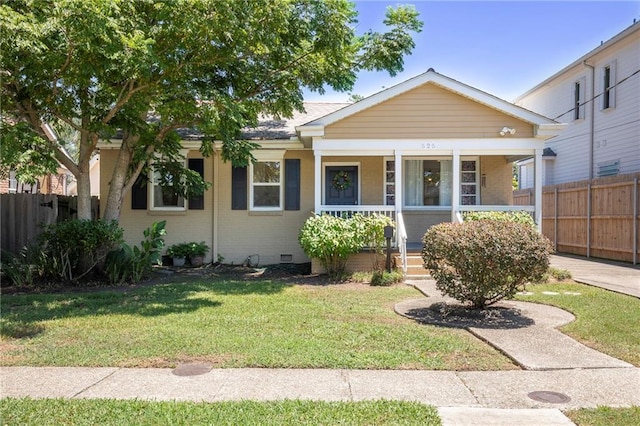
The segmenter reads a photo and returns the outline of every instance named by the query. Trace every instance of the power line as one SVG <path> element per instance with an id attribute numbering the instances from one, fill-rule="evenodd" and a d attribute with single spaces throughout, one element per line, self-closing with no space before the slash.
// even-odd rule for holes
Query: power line
<path id="1" fill-rule="evenodd" d="M 615 84 L 611 86 L 608 90 L 615 88 L 628 80 L 632 77 L 640 73 L 640 68 L 628 76 L 622 79 Z M 604 94 L 604 91 L 599 93 L 592 98 L 578 105 L 578 109 L 579 108 L 591 102 L 593 102 L 598 98 Z M 573 112 L 577 109 L 574 107 L 554 118 L 556 120 L 565 115 Z"/>

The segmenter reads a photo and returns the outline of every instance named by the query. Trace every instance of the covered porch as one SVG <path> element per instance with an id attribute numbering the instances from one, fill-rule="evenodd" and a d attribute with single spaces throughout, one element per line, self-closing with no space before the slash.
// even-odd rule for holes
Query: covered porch
<path id="1" fill-rule="evenodd" d="M 314 213 L 342 216 L 358 213 L 366 215 L 383 214 L 391 217 L 396 225 L 394 247 L 402 253 L 420 248 L 423 235 L 429 227 L 442 222 L 461 222 L 466 211 L 528 211 L 537 223 L 541 224 L 542 161 L 543 139 L 510 139 L 508 148 L 494 148 L 506 144 L 504 139 L 485 139 L 469 141 L 449 140 L 416 140 L 408 141 L 386 140 L 314 140 L 315 179 L 314 186 Z M 533 157 L 535 166 L 535 193 L 537 202 L 530 206 L 514 206 L 512 200 L 512 163 L 522 157 Z"/>

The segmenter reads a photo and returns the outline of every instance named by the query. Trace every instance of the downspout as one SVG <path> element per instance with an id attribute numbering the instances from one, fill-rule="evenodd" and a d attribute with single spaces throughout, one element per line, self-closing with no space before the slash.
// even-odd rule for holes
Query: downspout
<path id="1" fill-rule="evenodd" d="M 591 102 L 590 117 L 589 150 L 589 180 L 593 179 L 594 144 L 594 127 L 595 105 L 595 68 L 586 61 L 583 61 L 584 66 L 591 68 L 591 90 L 590 98 Z"/>
<path id="2" fill-rule="evenodd" d="M 591 93 L 590 98 L 591 102 L 590 117 L 589 148 L 589 181 L 587 199 L 587 240 L 586 255 L 588 259 L 590 257 L 591 229 L 591 182 L 593 178 L 594 154 L 594 128 L 595 106 L 596 101 L 595 98 L 595 67 L 589 64 L 584 59 L 583 64 L 591 69 Z"/>

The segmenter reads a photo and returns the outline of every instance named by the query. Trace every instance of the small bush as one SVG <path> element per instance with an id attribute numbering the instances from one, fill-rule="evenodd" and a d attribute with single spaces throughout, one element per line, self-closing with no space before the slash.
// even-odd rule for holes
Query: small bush
<path id="1" fill-rule="evenodd" d="M 572 278 L 571 272 L 565 269 L 550 267 L 548 271 L 549 274 L 557 280 L 560 281 L 564 281 Z"/>
<path id="2" fill-rule="evenodd" d="M 382 271 L 384 267 L 384 263 L 381 259 L 380 255 L 384 254 L 384 250 L 386 245 L 386 241 L 384 235 L 384 230 L 386 226 L 393 226 L 393 221 L 389 216 L 378 214 L 374 214 L 366 216 L 359 214 L 355 214 L 352 220 L 356 221 L 356 225 L 359 231 L 362 241 L 362 245 L 368 248 L 371 254 L 372 267 L 374 271 Z"/>
<path id="3" fill-rule="evenodd" d="M 402 272 L 396 271 L 387 272 L 385 271 L 374 271 L 374 272 L 371 278 L 371 286 L 389 286 L 396 283 L 402 282 L 404 278 Z"/>
<path id="4" fill-rule="evenodd" d="M 474 308 L 483 308 L 506 297 L 512 297 L 526 282 L 540 278 L 548 270 L 549 258 L 552 248 L 548 239 L 534 230 L 530 225 L 508 221 L 494 220 L 478 220 L 459 224 L 443 223 L 430 228 L 424 236 L 422 255 L 426 268 L 430 270 L 439 290 L 461 302 L 468 303 Z"/>
<path id="5" fill-rule="evenodd" d="M 2 273 L 7 277 L 10 284 L 20 287 L 31 287 L 37 285 L 38 280 L 44 275 L 43 265 L 46 265 L 46 257 L 38 245 L 29 245 L 22 248 L 16 256 L 11 253 L 3 250 L 0 257 L 1 267 Z"/>
<path id="6" fill-rule="evenodd" d="M 90 273 L 102 270 L 108 252 L 122 242 L 123 231 L 115 221 L 107 222 L 99 220 L 95 221 L 87 220 L 71 220 L 46 226 L 39 237 L 39 243 L 43 256 L 44 265 L 39 265 L 43 270 L 44 275 L 72 283 L 76 283 Z"/>
<path id="7" fill-rule="evenodd" d="M 307 219 L 300 232 L 298 239 L 307 256 L 318 259 L 332 280 L 336 280 L 343 276 L 349 256 L 359 252 L 363 247 L 368 247 L 373 254 L 375 270 L 381 268 L 377 263 L 378 254 L 381 254 L 384 244 L 384 227 L 393 223 L 391 219 L 383 215 L 364 216 L 360 214 L 356 214 L 351 217 L 337 217 L 326 214 L 321 214 Z"/>
<path id="8" fill-rule="evenodd" d="M 299 234 L 299 241 L 306 254 L 311 258 L 317 258 L 325 269 L 331 279 L 336 280 L 343 275 L 349 256 L 358 252 L 362 246 L 362 239 L 355 221 L 347 218 L 340 218 L 325 214 L 308 218 Z"/>

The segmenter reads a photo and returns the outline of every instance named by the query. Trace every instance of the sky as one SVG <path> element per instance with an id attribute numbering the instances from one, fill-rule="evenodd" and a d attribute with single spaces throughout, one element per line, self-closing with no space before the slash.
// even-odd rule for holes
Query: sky
<path id="1" fill-rule="evenodd" d="M 411 56 L 405 58 L 404 71 L 392 78 L 386 72 L 361 72 L 352 93 L 366 97 L 427 71 L 430 67 L 439 73 L 509 101 L 517 97 L 633 24 L 634 19 L 640 20 L 640 1 L 497 1 L 368 0 L 354 2 L 359 13 L 356 31 L 360 35 L 369 29 L 384 32 L 383 20 L 386 7 L 413 3 L 424 24 L 422 32 L 414 35 L 416 46 Z M 348 100 L 349 94 L 328 91 L 323 95 L 305 92 L 305 100 L 340 102 Z"/>

